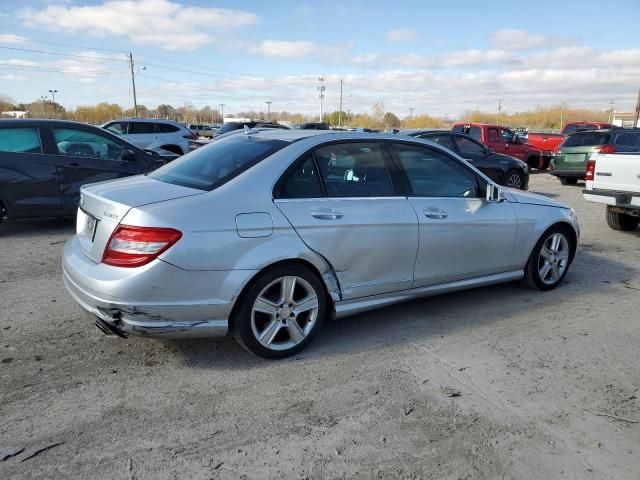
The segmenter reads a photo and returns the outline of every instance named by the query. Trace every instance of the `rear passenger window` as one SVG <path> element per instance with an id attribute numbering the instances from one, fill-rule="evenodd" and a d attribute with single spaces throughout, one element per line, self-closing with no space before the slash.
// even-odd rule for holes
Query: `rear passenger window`
<path id="1" fill-rule="evenodd" d="M 29 127 L 21 127 L 17 128 L 0 128 L 0 152 L 23 153 L 42 153 L 39 134 L 37 128 Z"/>
<path id="2" fill-rule="evenodd" d="M 476 198 L 480 196 L 477 178 L 473 173 L 456 161 L 437 151 L 422 147 L 412 145 L 394 144 L 393 147 L 407 176 L 411 189 L 412 195 L 418 197 L 457 197 Z"/>
<path id="3" fill-rule="evenodd" d="M 278 198 L 294 199 L 297 198 L 319 198 L 324 197 L 319 174 L 315 166 L 312 156 L 308 156 L 303 162 L 280 186 L 278 194 Z"/>
<path id="4" fill-rule="evenodd" d="M 176 132 L 180 129 L 174 125 L 168 124 L 158 123 L 160 124 L 157 124 L 159 134 L 160 133 L 171 133 Z M 201 128 L 198 126 L 191 126 L 190 129 L 192 130 L 196 129 L 196 130 Z"/>
<path id="5" fill-rule="evenodd" d="M 450 150 L 453 150 L 453 145 L 452 145 L 450 137 L 446 135 L 424 135 L 420 137 L 420 138 L 434 142 Z"/>
<path id="6" fill-rule="evenodd" d="M 128 134 L 150 134 L 155 133 L 155 124 L 150 122 L 130 122 Z"/>
<path id="7" fill-rule="evenodd" d="M 336 198 L 353 197 L 386 197 L 395 195 L 389 171 L 379 145 L 375 143 L 342 143 L 327 146 L 316 150 L 315 155 L 324 183 L 328 197 Z"/>

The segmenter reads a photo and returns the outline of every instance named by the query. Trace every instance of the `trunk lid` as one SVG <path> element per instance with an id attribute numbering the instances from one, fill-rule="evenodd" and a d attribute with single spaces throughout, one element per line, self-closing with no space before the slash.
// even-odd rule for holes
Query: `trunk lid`
<path id="1" fill-rule="evenodd" d="M 599 154 L 593 157 L 596 161 L 593 189 L 614 190 L 640 193 L 640 153 L 628 153 Z"/>
<path id="2" fill-rule="evenodd" d="M 114 181 L 103 182 L 82 186 L 76 225 L 76 232 L 83 250 L 93 261 L 101 262 L 108 239 L 129 210 L 136 207 L 204 193 L 206 192 L 163 182 L 141 175 Z"/>
<path id="3" fill-rule="evenodd" d="M 583 146 L 579 147 L 562 147 L 560 153 L 555 156 L 554 161 L 554 167 L 558 170 L 571 170 L 586 171 L 587 163 L 591 155 L 597 152 L 600 147 L 598 146 L 590 146 L 586 147 Z"/>

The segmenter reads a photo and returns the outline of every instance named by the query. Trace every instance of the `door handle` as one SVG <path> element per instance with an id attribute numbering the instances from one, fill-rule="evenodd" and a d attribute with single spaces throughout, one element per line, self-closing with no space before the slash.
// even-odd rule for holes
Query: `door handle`
<path id="1" fill-rule="evenodd" d="M 330 209 L 317 208 L 319 209 L 312 209 L 310 212 L 313 217 L 318 219 L 329 220 L 335 220 L 339 219 L 343 217 L 343 214 L 344 213 Z"/>
<path id="2" fill-rule="evenodd" d="M 444 219 L 448 217 L 448 214 L 444 211 L 440 209 L 432 207 L 428 207 L 423 210 L 424 215 L 428 218 L 435 219 Z"/>

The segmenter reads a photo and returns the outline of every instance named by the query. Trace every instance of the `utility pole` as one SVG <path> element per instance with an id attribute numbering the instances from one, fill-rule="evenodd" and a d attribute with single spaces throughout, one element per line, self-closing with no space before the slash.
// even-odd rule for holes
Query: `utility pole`
<path id="1" fill-rule="evenodd" d="M 564 119 L 564 115 L 565 101 L 561 102 L 561 109 L 560 124 L 560 128 L 562 131 Z"/>
<path id="2" fill-rule="evenodd" d="M 410 113 L 410 118 L 413 118 L 413 115 L 414 107 L 409 107 Z"/>
<path id="3" fill-rule="evenodd" d="M 340 127 L 342 123 L 342 119 L 343 99 L 343 81 L 341 78 L 340 83 L 340 100 L 339 111 L 338 126 Z"/>
<path id="4" fill-rule="evenodd" d="M 322 122 L 323 116 L 323 106 L 324 92 L 326 88 L 324 84 L 323 84 L 325 80 L 324 80 L 323 76 L 318 78 L 319 85 L 317 88 L 318 92 L 319 90 L 320 108 L 320 117 L 319 121 Z"/>
<path id="5" fill-rule="evenodd" d="M 640 116 L 640 91 L 639 89 L 638 97 L 635 110 L 635 116 L 634 123 L 633 127 L 635 128 L 639 126 L 638 124 Z"/>
<path id="6" fill-rule="evenodd" d="M 40 96 L 41 99 L 43 104 L 43 114 L 46 118 L 46 104 L 47 96 Z"/>
<path id="7" fill-rule="evenodd" d="M 500 121 L 499 121 L 501 109 L 502 109 L 502 101 L 500 98 L 499 100 L 497 113 L 496 120 L 496 124 L 499 125 L 500 125 Z"/>
<path id="8" fill-rule="evenodd" d="M 267 116 L 267 120 L 270 120 L 270 109 L 272 102 L 273 101 L 267 101 L 265 102 L 267 105 L 268 109 Z"/>
<path id="9" fill-rule="evenodd" d="M 224 108 L 225 104 L 221 103 L 222 104 L 219 104 L 221 110 L 220 114 L 221 113 L 222 122 L 220 123 L 224 124 Z"/>
<path id="10" fill-rule="evenodd" d="M 52 105 L 54 117 L 57 115 L 55 115 L 56 111 L 55 96 L 55 95 L 58 91 L 55 89 L 51 89 L 47 91 L 52 94 Z"/>
<path id="11" fill-rule="evenodd" d="M 130 70 L 131 74 L 132 88 L 134 104 L 134 111 L 135 117 L 138 117 L 138 111 L 137 100 L 135 82 L 134 63 L 133 59 L 132 54 L 133 53 L 129 52 Z"/>
<path id="12" fill-rule="evenodd" d="M 612 98 L 611 101 L 609 103 L 610 106 L 609 121 L 608 123 L 611 124 L 613 119 L 614 104 L 614 100 Z"/>

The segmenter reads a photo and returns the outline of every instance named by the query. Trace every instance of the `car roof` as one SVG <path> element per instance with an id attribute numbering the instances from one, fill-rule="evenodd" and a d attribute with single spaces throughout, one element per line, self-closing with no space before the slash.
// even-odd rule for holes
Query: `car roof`
<path id="1" fill-rule="evenodd" d="M 430 133 L 440 133 L 445 134 L 458 133 L 449 131 L 451 130 L 437 129 L 402 129 L 398 131 L 398 134 L 411 136 L 416 135 Z"/>
<path id="2" fill-rule="evenodd" d="M 99 128 L 99 126 L 77 121 L 69 120 L 52 119 L 32 118 L 15 119 L 11 118 L 0 118 L 1 124 L 5 124 L 12 123 L 10 124 L 49 125 L 53 124 L 62 125 L 87 126 L 89 127 Z"/>
<path id="3" fill-rule="evenodd" d="M 131 117 L 127 118 L 122 118 L 114 119 L 106 123 L 121 121 L 136 122 L 159 123 L 169 124 L 174 125 L 184 126 L 184 124 L 173 120 L 162 119 L 150 118 L 144 118 Z"/>
<path id="4" fill-rule="evenodd" d="M 293 142 L 312 137 L 323 137 L 322 140 L 330 141 L 334 139 L 339 140 L 396 140 L 405 136 L 401 134 L 386 133 L 347 131 L 291 129 L 290 130 L 278 129 L 252 129 L 244 135 L 248 135 L 257 138 L 280 140 L 288 142 Z M 415 138 L 406 136 L 405 140 L 415 140 Z"/>

